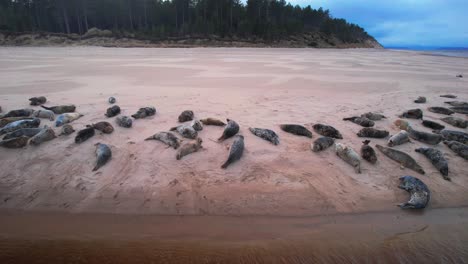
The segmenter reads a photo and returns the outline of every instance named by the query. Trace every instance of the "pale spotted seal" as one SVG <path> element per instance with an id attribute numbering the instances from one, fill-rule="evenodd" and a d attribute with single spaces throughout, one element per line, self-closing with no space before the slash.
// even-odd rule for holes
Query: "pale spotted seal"
<path id="1" fill-rule="evenodd" d="M 468 102 L 460 101 L 449 101 L 445 102 L 445 103 L 450 105 L 454 107 L 468 107 Z"/>
<path id="2" fill-rule="evenodd" d="M 229 155 L 227 160 L 221 167 L 221 168 L 226 169 L 229 165 L 238 160 L 241 158 L 244 150 L 244 136 L 240 135 L 236 135 L 230 149 Z"/>
<path id="3" fill-rule="evenodd" d="M 426 103 L 426 97 L 420 96 L 413 102 L 416 103 Z"/>
<path id="4" fill-rule="evenodd" d="M 461 118 L 450 116 L 451 117 L 447 117 L 441 118 L 441 120 L 453 126 L 460 128 L 467 128 L 468 126 L 468 121 Z"/>
<path id="5" fill-rule="evenodd" d="M 207 118 L 205 119 L 201 119 L 200 121 L 205 125 L 221 126 L 225 126 L 226 125 L 223 121 L 213 118 Z"/>
<path id="6" fill-rule="evenodd" d="M 182 136 L 189 139 L 195 139 L 198 135 L 197 131 L 191 126 L 187 124 L 183 124 L 176 127 L 171 128 L 170 131 L 176 131 Z"/>
<path id="7" fill-rule="evenodd" d="M 7 148 L 21 148 L 26 146 L 28 142 L 29 138 L 30 137 L 24 136 L 19 136 L 21 137 L 17 137 L 8 139 L 4 139 L 0 141 L 0 146 Z"/>
<path id="8" fill-rule="evenodd" d="M 55 138 L 57 138 L 53 129 L 49 127 L 45 127 L 37 134 L 33 137 L 31 139 L 29 143 L 31 145 L 37 146 L 43 143 L 44 142 L 49 141 Z"/>
<path id="9" fill-rule="evenodd" d="M 162 142 L 169 146 L 174 148 L 175 149 L 179 148 L 181 142 L 173 133 L 169 132 L 159 132 L 150 137 L 149 137 L 144 140 L 157 140 Z"/>
<path id="10" fill-rule="evenodd" d="M 436 122 L 428 120 L 423 120 L 422 123 L 423 126 L 433 129 L 437 130 L 441 130 L 445 128 L 446 127 Z"/>
<path id="11" fill-rule="evenodd" d="M 229 119 L 227 119 L 227 124 L 225 128 L 224 129 L 223 133 L 219 139 L 218 137 L 218 142 L 223 141 L 231 137 L 232 137 L 238 133 L 240 128 L 238 124 L 233 120 Z"/>
<path id="12" fill-rule="evenodd" d="M 72 125 L 68 124 L 67 124 L 63 126 L 62 125 L 61 132 L 59 135 L 59 136 L 64 135 L 64 136 L 72 134 L 74 131 L 75 133 L 75 131 Z"/>
<path id="13" fill-rule="evenodd" d="M 437 131 L 432 131 L 435 133 L 440 134 L 443 138 L 444 140 L 451 141 L 457 141 L 464 144 L 468 144 L 468 134 L 460 131 L 458 131 L 443 129 L 445 130 Z"/>
<path id="14" fill-rule="evenodd" d="M 324 150 L 328 148 L 334 144 L 334 139 L 330 137 L 323 136 L 321 137 L 320 137 L 311 144 L 311 147 L 312 151 L 317 152 Z"/>
<path id="15" fill-rule="evenodd" d="M 409 135 L 408 131 L 402 130 L 401 131 L 394 135 L 390 137 L 390 138 L 388 141 L 388 146 L 392 147 L 403 144 L 409 142 L 410 142 Z"/>
<path id="16" fill-rule="evenodd" d="M 398 206 L 403 209 L 422 209 L 426 207 L 430 200 L 430 193 L 429 189 L 426 184 L 425 184 L 419 179 L 412 176 L 404 176 L 399 178 L 400 182 L 399 188 L 404 190 L 410 193 L 410 200 L 404 203 L 399 204 Z"/>
<path id="17" fill-rule="evenodd" d="M 454 112 L 462 114 L 468 114 L 468 106 L 457 106 L 455 107 L 450 107 L 450 109 Z"/>
<path id="18" fill-rule="evenodd" d="M 109 97 L 108 100 L 109 104 L 113 104 L 116 103 L 116 98 L 112 97 Z"/>
<path id="19" fill-rule="evenodd" d="M 385 138 L 389 136 L 389 132 L 385 130 L 379 130 L 374 128 L 364 127 L 366 128 L 362 128 L 357 134 L 358 137 L 362 137 L 377 138 Z"/>
<path id="20" fill-rule="evenodd" d="M 398 117 L 404 118 L 421 119 L 423 118 L 423 113 L 421 109 L 411 109 L 407 111 L 406 111 Z"/>
<path id="21" fill-rule="evenodd" d="M 415 171 L 421 174 L 425 174 L 425 172 L 421 166 L 409 155 L 406 153 L 390 148 L 384 147 L 380 145 L 377 144 L 376 147 L 380 151 L 386 156 L 391 159 L 397 162 L 402 166 Z"/>
<path id="22" fill-rule="evenodd" d="M 105 144 L 99 143 L 96 144 L 96 151 L 95 151 L 97 159 L 95 167 L 94 166 L 93 171 L 96 171 L 103 166 L 110 160 L 112 156 L 112 152 L 109 146 Z"/>
<path id="23" fill-rule="evenodd" d="M 76 108 L 76 106 L 74 105 L 63 105 L 48 107 L 41 105 L 42 108 L 53 111 L 55 114 L 59 114 L 75 112 Z"/>
<path id="24" fill-rule="evenodd" d="M 41 121 L 37 118 L 33 118 L 35 119 L 20 120 L 10 123 L 6 125 L 2 128 L 0 130 L 0 135 L 2 135 L 8 133 L 24 128 L 35 128 L 39 127 Z"/>
<path id="25" fill-rule="evenodd" d="M 127 116 L 120 116 L 116 118 L 116 123 L 121 127 L 127 128 L 131 128 L 133 122 L 131 118 Z"/>
<path id="26" fill-rule="evenodd" d="M 428 111 L 435 113 L 447 115 L 455 114 L 453 113 L 455 112 L 447 108 L 443 107 L 430 107 L 429 106 Z"/>
<path id="27" fill-rule="evenodd" d="M 366 140 L 362 142 L 363 144 L 360 151 L 361 151 L 361 157 L 365 160 L 366 160 L 372 164 L 375 164 L 377 161 L 377 157 L 374 149 L 369 145 L 370 141 L 371 140 Z"/>
<path id="28" fill-rule="evenodd" d="M 35 106 L 44 104 L 47 100 L 46 97 L 42 96 L 38 96 L 40 97 L 33 97 L 29 99 L 30 103 L 30 105 L 31 105 Z"/>
<path id="29" fill-rule="evenodd" d="M 337 139 L 343 139 L 342 135 L 341 134 L 338 130 L 331 126 L 322 124 L 314 124 L 313 127 L 314 131 L 323 136 L 331 137 Z"/>
<path id="30" fill-rule="evenodd" d="M 441 142 L 443 138 L 442 136 L 437 134 L 424 132 L 415 130 L 411 127 L 409 127 L 408 130 L 407 130 L 410 137 L 411 138 L 418 141 L 428 144 L 432 145 L 436 145 Z"/>
<path id="31" fill-rule="evenodd" d="M 114 130 L 114 128 L 109 122 L 103 121 L 90 125 L 87 126 L 92 127 L 97 130 L 105 134 L 111 134 Z"/>
<path id="32" fill-rule="evenodd" d="M 458 155 L 466 160 L 468 160 L 468 145 L 466 145 L 456 141 L 444 141 L 445 146 L 446 145 L 454 152 Z"/>
<path id="33" fill-rule="evenodd" d="M 199 131 L 203 130 L 203 126 L 201 122 L 199 120 L 195 119 L 189 124 L 197 131 Z"/>
<path id="34" fill-rule="evenodd" d="M 284 131 L 295 135 L 302 136 L 312 138 L 312 132 L 308 130 L 308 129 L 301 125 L 293 124 L 283 124 L 279 127 Z"/>
<path id="35" fill-rule="evenodd" d="M 156 110 L 155 107 L 142 107 L 144 108 L 140 108 L 135 114 L 131 115 L 133 118 L 137 119 L 141 119 L 147 117 L 152 116 L 156 114 Z"/>
<path id="36" fill-rule="evenodd" d="M 194 141 L 196 142 L 191 142 L 183 144 L 178 150 L 177 152 L 176 159 L 179 160 L 183 157 L 195 152 L 202 148 L 202 142 L 203 142 L 201 138 L 198 138 Z"/>
<path id="37" fill-rule="evenodd" d="M 360 160 L 360 158 L 358 154 L 351 148 L 343 144 L 339 143 L 335 144 L 335 149 L 337 156 L 352 166 L 353 166 L 356 173 L 361 173 Z"/>
<path id="38" fill-rule="evenodd" d="M 369 119 L 370 120 L 374 121 L 378 121 L 382 119 L 384 119 L 387 117 L 383 115 L 378 113 L 368 112 L 363 114 L 362 113 L 361 117 L 365 117 Z"/>
<path id="39" fill-rule="evenodd" d="M 105 116 L 111 118 L 109 117 L 113 117 L 119 115 L 121 111 L 120 107 L 117 105 L 113 105 L 115 106 L 109 107 L 106 111 Z"/>
<path id="40" fill-rule="evenodd" d="M 417 152 L 422 154 L 431 161 L 431 162 L 439 171 L 442 175 L 445 180 L 451 181 L 450 177 L 448 175 L 448 163 L 446 159 L 444 158 L 443 153 L 439 150 L 432 148 L 427 147 L 423 147 L 415 150 Z"/>
<path id="41" fill-rule="evenodd" d="M 440 95 L 440 97 L 449 98 L 453 99 L 457 98 L 457 96 L 449 94 L 444 94 L 446 95 Z"/>
<path id="42" fill-rule="evenodd" d="M 374 121 L 371 120 L 365 117 L 352 117 L 348 118 L 343 118 L 344 121 L 350 121 L 363 127 L 373 127 L 375 125 Z"/>
<path id="43" fill-rule="evenodd" d="M 265 140 L 270 142 L 275 145 L 278 145 L 279 143 L 279 138 L 278 136 L 273 130 L 260 128 L 254 128 L 250 127 L 249 130 L 255 135 Z"/>
<path id="44" fill-rule="evenodd" d="M 178 120 L 178 121 L 182 123 L 183 122 L 189 121 L 193 120 L 194 116 L 194 112 L 190 110 L 186 110 L 184 111 L 179 115 Z"/>
<path id="45" fill-rule="evenodd" d="M 55 116 L 54 112 L 50 110 L 47 110 L 43 109 L 45 110 L 41 110 L 33 111 L 35 112 L 31 115 L 34 117 L 50 119 L 48 120 L 53 121 L 55 120 Z"/>
<path id="46" fill-rule="evenodd" d="M 57 118 L 55 122 L 56 127 L 59 127 L 65 124 L 70 123 L 78 119 L 84 115 L 77 113 L 63 113 L 65 114 L 60 114 Z"/>
<path id="47" fill-rule="evenodd" d="M 94 128 L 90 127 L 88 127 L 79 131 L 78 132 L 75 138 L 75 143 L 79 144 L 87 140 L 95 135 L 95 131 Z"/>
<path id="48" fill-rule="evenodd" d="M 6 134 L 3 138 L 3 140 L 11 139 L 17 137 L 24 136 L 29 137 L 29 138 L 34 136 L 43 130 L 41 129 L 43 128 L 23 128 Z"/>
<path id="49" fill-rule="evenodd" d="M 17 110 L 12 110 L 3 115 L 2 118 L 13 117 L 28 117 L 32 115 L 34 111 L 33 109 L 15 109 Z"/>
<path id="50" fill-rule="evenodd" d="M 1 118 L 0 121 L 0 128 L 1 128 L 13 122 L 23 120 L 31 120 L 34 118 L 18 117 L 10 117 L 6 118 Z"/>

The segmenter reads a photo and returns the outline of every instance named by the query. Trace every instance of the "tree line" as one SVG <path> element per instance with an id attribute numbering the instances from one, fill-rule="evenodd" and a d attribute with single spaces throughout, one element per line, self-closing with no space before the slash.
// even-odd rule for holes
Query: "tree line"
<path id="1" fill-rule="evenodd" d="M 35 31 L 82 34 L 92 27 L 111 30 L 115 32 L 129 32 L 140 36 L 155 37 L 197 36 L 202 35 L 217 35 L 221 37 L 256 37 L 268 40 L 273 40 L 306 32 L 321 32 L 328 35 L 332 35 L 347 43 L 358 42 L 370 37 L 362 28 L 343 19 L 336 19 L 331 16 L 329 10 L 314 9 L 309 6 L 305 7 L 294 6 L 284 0 L 248 0 L 245 4 L 239 0 L 0 0 L 0 30 L 16 32 Z"/>

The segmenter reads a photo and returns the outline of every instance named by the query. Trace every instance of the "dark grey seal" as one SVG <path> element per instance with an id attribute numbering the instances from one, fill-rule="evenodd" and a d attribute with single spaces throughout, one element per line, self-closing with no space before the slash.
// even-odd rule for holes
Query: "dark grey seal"
<path id="1" fill-rule="evenodd" d="M 55 114 L 59 114 L 75 112 L 76 108 L 76 106 L 74 105 L 63 105 L 48 107 L 41 105 L 42 108 L 53 111 Z"/>
<path id="2" fill-rule="evenodd" d="M 142 107 L 144 108 L 140 108 L 135 114 L 131 115 L 133 118 L 137 119 L 141 119 L 147 117 L 152 116 L 156 114 L 156 110 L 155 107 Z"/>
<path id="3" fill-rule="evenodd" d="M 240 135 L 235 136 L 235 137 L 230 149 L 229 155 L 227 160 L 221 167 L 221 168 L 226 169 L 229 165 L 238 160 L 241 158 L 244 150 L 244 136 Z"/>
<path id="4" fill-rule="evenodd" d="M 159 132 L 150 137 L 149 137 L 144 140 L 156 140 L 160 141 L 169 146 L 174 148 L 175 149 L 179 148 L 180 144 L 180 141 L 173 133 L 169 132 Z"/>
<path id="5" fill-rule="evenodd" d="M 464 114 L 468 114 L 468 106 L 458 106 L 456 107 L 450 107 L 450 109 L 454 112 Z"/>
<path id="6" fill-rule="evenodd" d="M 389 132 L 385 130 L 380 130 L 373 128 L 369 128 L 367 127 L 362 129 L 357 133 L 358 137 L 362 137 L 377 138 L 385 138 L 389 136 Z"/>
<path id="7" fill-rule="evenodd" d="M 320 137 L 312 143 L 311 147 L 312 151 L 317 152 L 322 151 L 328 148 L 334 144 L 334 139 L 330 137 L 323 136 L 321 137 Z"/>
<path id="8" fill-rule="evenodd" d="M 249 128 L 250 131 L 255 135 L 261 138 L 270 142 L 275 145 L 278 145 L 279 143 L 279 138 L 277 134 L 272 130 L 268 129 L 256 128 Z"/>
<path id="9" fill-rule="evenodd" d="M 441 120 L 453 126 L 460 128 L 467 128 L 468 126 L 468 121 L 461 118 L 450 116 L 451 117 L 447 117 L 441 118 Z"/>
<path id="10" fill-rule="evenodd" d="M 399 178 L 400 182 L 399 188 L 404 190 L 410 193 L 410 200 L 404 203 L 399 204 L 398 206 L 403 209 L 422 209 L 426 207 L 430 200 L 431 195 L 427 185 L 417 178 L 410 176 L 404 176 Z"/>
<path id="11" fill-rule="evenodd" d="M 28 117 L 32 115 L 34 111 L 33 109 L 18 109 L 16 110 L 12 110 L 3 115 L 2 118 L 15 117 Z"/>
<path id="12" fill-rule="evenodd" d="M 103 121 L 96 123 L 87 126 L 92 127 L 97 130 L 105 134 L 111 134 L 114 130 L 114 128 L 109 122 Z"/>
<path id="13" fill-rule="evenodd" d="M 423 118 L 423 113 L 421 109 L 411 109 L 407 111 L 406 111 L 398 117 L 404 118 L 421 119 Z"/>
<path id="14" fill-rule="evenodd" d="M 455 112 L 447 108 L 443 107 L 430 107 L 429 106 L 428 111 L 435 113 L 447 115 L 455 114 L 453 113 Z"/>
<path id="15" fill-rule="evenodd" d="M 381 114 L 370 112 L 368 112 L 363 114 L 362 113 L 361 117 L 365 117 L 373 121 L 378 121 L 382 119 L 384 119 L 387 117 Z"/>
<path id="16" fill-rule="evenodd" d="M 228 123 L 224 129 L 222 136 L 217 140 L 219 141 L 223 141 L 235 135 L 239 132 L 239 126 L 234 120 L 228 119 L 227 120 Z"/>
<path id="17" fill-rule="evenodd" d="M 35 118 L 33 119 L 19 120 L 8 124 L 4 126 L 4 127 L 0 129 L 0 135 L 2 135 L 8 133 L 24 128 L 35 128 L 39 127 L 40 123 L 41 122 L 39 118 Z"/>
<path id="18" fill-rule="evenodd" d="M 426 101 L 426 97 L 420 96 L 413 102 L 416 103 L 426 103 L 427 99 Z"/>
<path id="19" fill-rule="evenodd" d="M 112 156 L 112 152 L 109 146 L 105 144 L 99 143 L 97 143 L 96 146 L 96 152 L 97 160 L 96 165 L 93 169 L 93 171 L 96 171 L 103 166 L 110 160 Z"/>
<path id="20" fill-rule="evenodd" d="M 453 99 L 457 98 L 457 96 L 449 94 L 444 94 L 446 95 L 440 95 L 440 97 L 450 98 Z"/>
<path id="21" fill-rule="evenodd" d="M 46 97 L 42 96 L 38 96 L 40 97 L 33 97 L 29 99 L 30 103 L 30 105 L 31 105 L 35 106 L 44 104 L 47 100 Z"/>
<path id="22" fill-rule="evenodd" d="M 446 145 L 454 152 L 459 156 L 465 159 L 466 160 L 468 160 L 468 145 L 466 145 L 456 141 L 444 141 L 445 146 Z"/>
<path id="23" fill-rule="evenodd" d="M 437 130 L 441 130 L 445 128 L 446 127 L 436 122 L 428 120 L 423 120 L 422 123 L 423 126 L 433 129 Z"/>
<path id="24" fill-rule="evenodd" d="M 458 131 L 443 129 L 445 130 L 437 131 L 432 131 L 435 133 L 440 134 L 443 138 L 444 140 L 451 141 L 457 141 L 464 144 L 468 144 L 468 134 L 460 131 Z"/>
<path id="25" fill-rule="evenodd" d="M 377 158 L 375 150 L 369 145 L 370 141 L 368 140 L 366 140 L 362 142 L 363 144 L 360 151 L 361 151 L 361 157 L 366 160 L 372 164 L 374 164 L 377 162 Z"/>
<path id="26" fill-rule="evenodd" d="M 431 161 L 431 162 L 440 172 L 445 180 L 451 181 L 451 180 L 448 175 L 448 163 L 446 159 L 444 158 L 443 153 L 439 150 L 432 148 L 427 147 L 423 147 L 415 150 L 417 152 L 422 154 Z"/>
<path id="27" fill-rule="evenodd" d="M 0 141 L 0 146 L 7 148 L 21 148 L 26 146 L 28 142 L 29 138 L 30 137 L 23 136 L 19 136 L 21 137 L 17 137 L 8 139 L 4 139 Z"/>
<path id="28" fill-rule="evenodd" d="M 24 136 L 29 137 L 29 138 L 34 136 L 39 133 L 42 129 L 43 128 L 23 128 L 13 132 L 7 133 L 3 138 L 3 140 L 11 139 L 17 137 Z"/>
<path id="29" fill-rule="evenodd" d="M 0 121 L 0 128 L 2 128 L 7 125 L 13 122 L 23 120 L 31 120 L 34 118 L 18 117 L 9 117 L 7 118 L 1 118 Z"/>
<path id="30" fill-rule="evenodd" d="M 94 128 L 90 127 L 88 127 L 79 131 L 78 132 L 76 137 L 75 138 L 75 143 L 81 143 L 87 140 L 95 135 L 95 131 Z"/>
<path id="31" fill-rule="evenodd" d="M 214 118 L 205 118 L 207 119 L 202 119 L 200 120 L 203 124 L 204 125 L 222 126 L 223 126 L 227 125 L 222 121 Z"/>
<path id="32" fill-rule="evenodd" d="M 184 111 L 179 115 L 178 120 L 178 121 L 182 123 L 183 122 L 189 121 L 193 120 L 194 116 L 194 112 L 190 110 L 186 110 Z"/>
<path id="33" fill-rule="evenodd" d="M 293 124 L 283 124 L 279 127 L 284 131 L 295 135 L 309 137 L 307 138 L 312 138 L 312 133 L 308 129 L 301 125 Z"/>
<path id="34" fill-rule="evenodd" d="M 119 106 L 117 105 L 113 105 L 115 106 L 109 107 L 106 111 L 105 116 L 110 117 L 108 118 L 116 116 L 119 114 L 120 114 L 121 110 Z"/>
<path id="35" fill-rule="evenodd" d="M 40 132 L 33 137 L 31 139 L 29 143 L 30 145 L 37 146 L 45 142 L 55 139 L 56 137 L 55 133 L 53 129 L 49 127 L 44 127 Z"/>
<path id="36" fill-rule="evenodd" d="M 132 122 L 133 122 L 131 118 L 127 116 L 120 116 L 116 118 L 116 123 L 121 127 L 127 128 L 131 128 L 132 126 Z"/>
<path id="37" fill-rule="evenodd" d="M 376 124 L 373 121 L 365 117 L 351 117 L 349 118 L 343 118 L 344 121 L 350 121 L 363 127 L 372 127 Z"/>
<path id="38" fill-rule="evenodd" d="M 411 127 L 408 127 L 407 131 L 410 137 L 411 138 L 427 144 L 433 145 L 437 145 L 439 143 L 443 140 L 443 137 L 442 136 L 437 134 L 424 132 L 415 130 L 410 126 Z"/>
<path id="39" fill-rule="evenodd" d="M 343 139 L 342 135 L 341 134 L 338 130 L 331 126 L 322 124 L 314 124 L 313 127 L 314 131 L 323 136 L 331 137 L 337 139 Z"/>
<path id="40" fill-rule="evenodd" d="M 390 148 L 384 147 L 380 145 L 377 144 L 376 147 L 380 151 L 385 155 L 391 159 L 397 162 L 402 166 L 415 171 L 421 174 L 425 174 L 424 170 L 423 169 L 411 156 L 406 153 Z"/>
<path id="41" fill-rule="evenodd" d="M 468 107 L 468 102 L 460 101 L 449 101 L 445 102 L 445 103 L 450 105 L 454 107 Z"/>

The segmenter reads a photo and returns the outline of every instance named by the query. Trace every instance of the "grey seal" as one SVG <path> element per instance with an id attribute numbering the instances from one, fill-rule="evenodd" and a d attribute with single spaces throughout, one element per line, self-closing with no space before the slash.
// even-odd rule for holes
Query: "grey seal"
<path id="1" fill-rule="evenodd" d="M 110 123 L 105 121 L 103 121 L 89 125 L 88 126 L 92 127 L 97 130 L 105 134 L 111 134 L 114 130 L 114 128 Z"/>
<path id="2" fill-rule="evenodd" d="M 330 137 L 323 136 L 321 137 L 320 137 L 311 144 L 311 147 L 312 151 L 317 152 L 324 150 L 328 148 L 334 144 L 334 139 Z"/>
<path id="3" fill-rule="evenodd" d="M 183 144 L 178 150 L 177 152 L 176 159 L 179 160 L 183 157 L 195 152 L 202 148 L 202 142 L 203 142 L 201 138 L 198 138 L 194 141 L 196 142 L 191 142 Z"/>
<path id="4" fill-rule="evenodd" d="M 407 153 L 390 148 L 384 147 L 380 145 L 377 144 L 376 147 L 380 151 L 386 156 L 393 160 L 397 162 L 402 166 L 415 171 L 421 174 L 425 174 L 425 172 L 421 166 L 409 155 Z"/>
<path id="5" fill-rule="evenodd" d="M 403 209 L 422 209 L 426 207 L 430 200 L 431 195 L 429 189 L 426 184 L 417 178 L 410 176 L 404 176 L 399 178 L 400 182 L 399 188 L 404 190 L 410 193 L 410 200 L 404 203 L 399 204 L 398 206 Z"/>
<path id="6" fill-rule="evenodd" d="M 273 130 L 260 128 L 254 128 L 250 127 L 249 129 L 254 135 L 259 137 L 265 140 L 270 142 L 274 145 L 278 145 L 279 143 L 279 138 L 278 136 Z"/>
<path id="7" fill-rule="evenodd" d="M 221 168 L 226 169 L 229 165 L 238 160 L 241 158 L 244 150 L 244 136 L 240 135 L 236 135 L 232 144 L 230 148 L 230 150 L 228 158 L 225 163 L 221 166 Z"/>
<path id="8" fill-rule="evenodd" d="M 456 127 L 461 128 L 467 128 L 468 126 L 468 121 L 461 118 L 450 116 L 451 117 L 447 117 L 441 118 L 442 121 Z"/>
<path id="9" fill-rule="evenodd" d="M 50 119 L 48 120 L 53 121 L 55 120 L 55 115 L 53 111 L 49 110 L 42 109 L 44 110 L 40 110 L 34 111 L 35 112 L 31 115 L 34 117 Z"/>
<path id="10" fill-rule="evenodd" d="M 189 124 L 197 131 L 199 131 L 203 130 L 203 126 L 201 122 L 199 120 L 195 119 Z"/>
<path id="11" fill-rule="evenodd" d="M 432 145 L 436 145 L 440 143 L 443 139 L 443 137 L 442 136 L 437 134 L 424 132 L 415 130 L 410 126 L 407 131 L 408 131 L 410 138 L 428 144 Z"/>
<path id="12" fill-rule="evenodd" d="M 392 147 L 403 144 L 409 142 L 410 142 L 409 135 L 408 131 L 402 130 L 401 131 L 394 135 L 390 137 L 390 138 L 388 141 L 388 146 Z"/>
<path id="13" fill-rule="evenodd" d="M 335 144 L 335 149 L 337 156 L 352 166 L 353 166 L 356 173 L 361 173 L 360 162 L 360 158 L 358 154 L 351 148 L 343 144 L 339 143 Z"/>
<path id="14" fill-rule="evenodd" d="M 30 138 L 31 137 L 35 136 L 37 134 L 41 131 L 42 131 L 42 128 L 23 128 L 6 134 L 3 138 L 3 140 L 11 139 L 17 137 L 25 136 Z"/>
<path id="15" fill-rule="evenodd" d="M 142 107 L 144 108 L 140 108 L 135 114 L 131 115 L 133 118 L 137 119 L 141 119 L 147 117 L 152 116 L 156 114 L 156 110 L 155 107 Z"/>
<path id="16" fill-rule="evenodd" d="M 423 126 L 433 129 L 437 130 L 441 130 L 445 128 L 446 127 L 436 122 L 428 120 L 423 120 L 422 123 Z"/>
<path id="17" fill-rule="evenodd" d="M 116 103 L 116 98 L 112 97 L 109 97 L 108 100 L 109 104 L 113 104 Z"/>
<path id="18" fill-rule="evenodd" d="M 0 141 L 0 146 L 7 148 L 22 148 L 26 146 L 29 140 L 29 137 L 24 136 L 21 136 L 17 137 L 8 139 L 4 139 Z"/>
<path id="19" fill-rule="evenodd" d="M 383 115 L 378 113 L 370 112 L 368 112 L 363 114 L 362 113 L 361 117 L 365 117 L 369 119 L 370 120 L 374 121 L 378 121 L 386 118 L 387 117 Z"/>
<path id="20" fill-rule="evenodd" d="M 97 159 L 95 167 L 94 166 L 93 171 L 96 171 L 106 164 L 111 158 L 112 156 L 112 152 L 109 146 L 105 144 L 99 143 L 96 144 L 96 151 L 95 151 Z"/>
<path id="21" fill-rule="evenodd" d="M 433 148 L 427 147 L 423 147 L 415 150 L 417 152 L 422 154 L 431 161 L 431 162 L 439 171 L 442 175 L 445 180 L 451 181 L 450 177 L 448 175 L 448 171 L 449 171 L 448 167 L 448 163 L 446 159 L 444 158 L 443 153 L 439 150 Z"/>
<path id="22" fill-rule="evenodd" d="M 375 124 L 375 122 L 365 117 L 358 117 L 354 116 L 356 117 L 344 118 L 342 119 L 345 121 L 350 121 L 363 127 L 373 127 Z"/>
<path id="23" fill-rule="evenodd" d="M 42 96 L 38 96 L 40 97 L 35 97 L 29 98 L 30 104 L 31 105 L 35 106 L 45 104 L 47 100 L 46 97 Z"/>
<path id="24" fill-rule="evenodd" d="M 33 109 L 15 109 L 17 110 L 12 110 L 3 115 L 2 118 L 13 117 L 28 117 L 32 115 L 34 111 Z"/>
<path id="25" fill-rule="evenodd" d="M 367 128 L 362 128 L 357 134 L 358 137 L 362 137 L 377 138 L 385 138 L 389 136 L 389 132 L 385 130 L 380 130 L 373 128 L 365 127 Z"/>
<path id="26" fill-rule="evenodd" d="M 466 145 L 456 141 L 444 141 L 443 143 L 446 145 L 454 152 L 459 156 L 465 159 L 466 160 L 468 160 L 468 145 Z"/>
<path id="27" fill-rule="evenodd" d="M 33 118 L 35 119 L 20 120 L 10 123 L 6 125 L 2 128 L 0 130 L 0 135 L 2 135 L 8 133 L 24 128 L 35 128 L 39 127 L 41 121 L 37 118 Z"/>
<path id="28" fill-rule="evenodd" d="M 323 136 L 331 137 L 337 139 L 343 139 L 342 135 L 341 134 L 338 130 L 331 126 L 322 124 L 314 124 L 313 127 L 314 131 Z"/>
<path id="29" fill-rule="evenodd" d="M 69 135 L 73 133 L 74 131 L 75 133 L 75 131 L 72 125 L 68 124 L 67 124 L 63 126 L 62 125 L 61 132 L 59 135 L 59 136 L 64 135 Z"/>
<path id="30" fill-rule="evenodd" d="M 207 118 L 205 119 L 201 119 L 200 121 L 205 125 L 221 126 L 225 126 L 226 125 L 223 121 L 213 118 Z"/>
<path id="31" fill-rule="evenodd" d="M 450 107 L 450 111 L 451 110 L 454 112 L 462 114 L 468 114 L 468 106 L 458 106 L 454 107 Z"/>
<path id="32" fill-rule="evenodd" d="M 121 113 L 121 110 L 119 106 L 117 105 L 113 105 L 115 106 L 109 107 L 106 111 L 105 116 L 108 117 L 112 117 L 116 116 Z"/>
<path id="33" fill-rule="evenodd" d="M 428 111 L 435 113 L 447 115 L 455 114 L 453 113 L 455 112 L 447 108 L 443 107 L 430 107 L 429 106 Z"/>
<path id="34" fill-rule="evenodd" d="M 183 124 L 176 127 L 171 128 L 170 131 L 176 131 L 182 136 L 189 139 L 195 139 L 198 135 L 197 131 L 191 126 L 187 124 Z"/>
<path id="35" fill-rule="evenodd" d="M 65 114 L 60 114 L 57 118 L 55 122 L 56 127 L 59 127 L 65 124 L 70 123 L 78 119 L 84 115 L 77 113 L 63 113 Z"/>
<path id="36" fill-rule="evenodd" d="M 413 102 L 416 103 L 426 103 L 426 97 L 420 96 Z"/>
<path id="37" fill-rule="evenodd" d="M 308 129 L 301 125 L 293 124 L 283 124 L 279 127 L 284 131 L 295 135 L 302 136 L 312 138 L 312 132 L 308 130 Z"/>
<path id="38" fill-rule="evenodd" d="M 468 107 L 468 102 L 460 101 L 449 101 L 445 102 L 445 103 L 450 105 L 454 107 Z"/>
<path id="39" fill-rule="evenodd" d="M 363 144 L 360 151 L 361 151 L 361 157 L 365 160 L 366 160 L 372 164 L 374 164 L 377 162 L 377 158 L 375 150 L 369 145 L 370 141 L 371 140 L 366 140 L 362 142 Z"/>
<path id="40" fill-rule="evenodd" d="M 178 120 L 178 121 L 182 123 L 183 122 L 189 121 L 193 120 L 194 116 L 194 112 L 190 110 L 186 110 L 184 111 L 179 115 Z"/>
<path id="41" fill-rule="evenodd" d="M 116 118 L 116 123 L 121 127 L 127 128 L 131 128 L 132 126 L 132 122 L 133 122 L 131 118 L 127 116 L 120 116 Z"/>
<path id="42" fill-rule="evenodd" d="M 59 114 L 75 112 L 76 108 L 76 106 L 74 105 L 63 105 L 48 107 L 41 105 L 42 108 L 53 111 L 55 114 Z"/>
<path id="43" fill-rule="evenodd" d="M 421 109 L 411 109 L 407 111 L 406 111 L 399 116 L 399 117 L 404 118 L 421 119 L 423 118 L 423 113 Z"/>
<path id="44" fill-rule="evenodd" d="M 179 148 L 181 142 L 173 133 L 169 132 L 159 132 L 150 137 L 149 137 L 144 140 L 157 140 L 162 142 L 169 146 L 174 148 L 175 149 Z"/>
<path id="45" fill-rule="evenodd" d="M 79 144 L 87 140 L 95 135 L 95 131 L 94 128 L 90 127 L 88 127 L 79 131 L 78 132 L 75 138 L 75 143 Z"/>
<path id="46" fill-rule="evenodd" d="M 445 130 L 437 131 L 432 131 L 435 133 L 440 134 L 443 138 L 444 140 L 453 141 L 457 141 L 464 144 L 468 144 L 468 134 L 460 131 L 451 130 L 443 129 Z"/>
<path id="47" fill-rule="evenodd" d="M 457 96 L 449 94 L 444 94 L 446 95 L 440 95 L 440 97 L 449 98 L 453 99 L 457 98 Z"/>
<path id="48" fill-rule="evenodd" d="M 0 121 L 0 128 L 2 128 L 7 125 L 13 122 L 23 120 L 31 120 L 34 118 L 20 117 L 8 117 L 6 118 L 1 118 Z"/>
<path id="49" fill-rule="evenodd" d="M 56 136 L 54 131 L 53 129 L 49 127 L 44 127 L 39 133 L 32 137 L 29 143 L 32 145 L 37 146 L 47 141 L 53 140 Z"/>
<path id="50" fill-rule="evenodd" d="M 227 124 L 225 128 L 224 129 L 223 133 L 219 139 L 218 137 L 218 142 L 223 141 L 231 137 L 232 137 L 238 133 L 240 128 L 238 124 L 233 120 L 229 119 L 227 119 Z"/>

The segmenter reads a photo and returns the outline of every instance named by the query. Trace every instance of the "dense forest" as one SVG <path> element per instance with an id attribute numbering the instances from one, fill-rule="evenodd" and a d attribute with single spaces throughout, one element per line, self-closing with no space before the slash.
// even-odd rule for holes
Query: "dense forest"
<path id="1" fill-rule="evenodd" d="M 82 34 L 93 27 L 110 30 L 116 33 L 121 32 L 131 32 L 138 36 L 142 36 L 158 38 L 184 36 L 216 35 L 223 37 L 256 37 L 267 40 L 273 40 L 305 32 L 318 32 L 335 37 L 346 43 L 359 42 L 370 37 L 361 27 L 349 23 L 343 19 L 333 18 L 327 10 L 296 6 L 291 5 L 284 0 L 249 0 L 245 2 L 237 0 L 86 0 L 0 0 L 0 31 L 23 32 L 29 31 L 38 32 L 74 33 Z"/>

